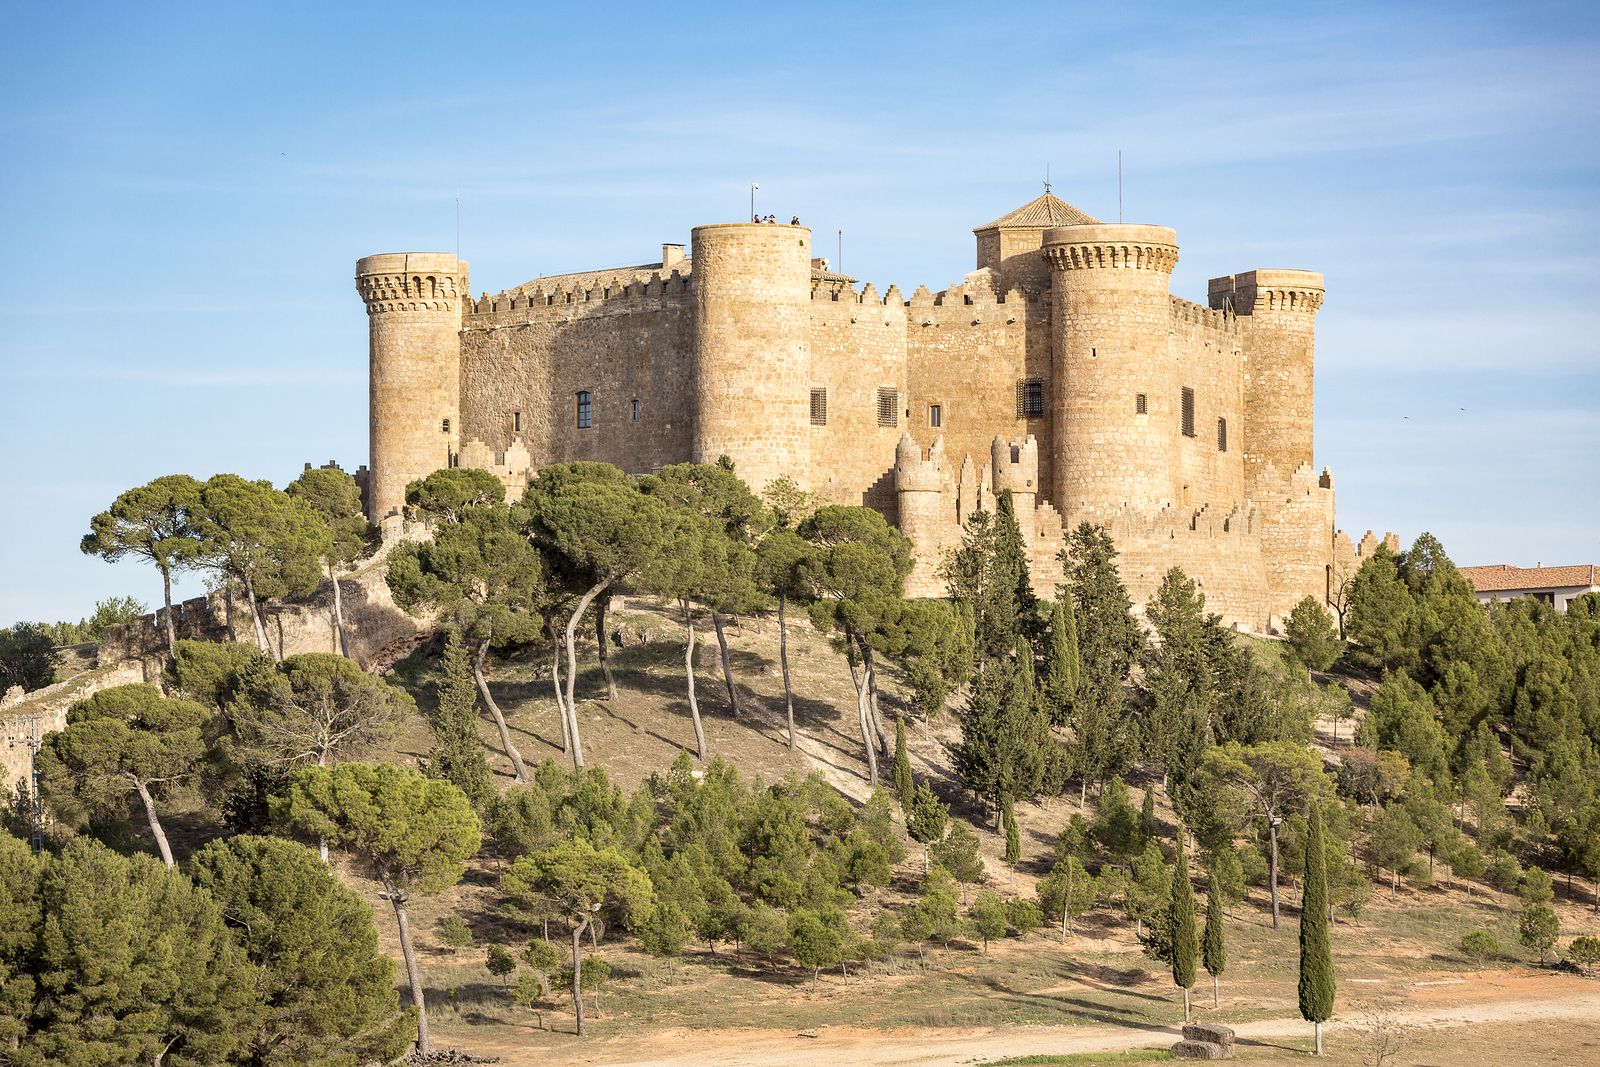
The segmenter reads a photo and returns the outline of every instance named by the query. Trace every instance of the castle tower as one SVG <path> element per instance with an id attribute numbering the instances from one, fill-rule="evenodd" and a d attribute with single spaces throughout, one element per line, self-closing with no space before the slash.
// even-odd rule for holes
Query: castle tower
<path id="1" fill-rule="evenodd" d="M 1053 502 L 1068 525 L 1084 512 L 1111 512 L 1125 505 L 1160 507 L 1173 499 L 1173 474 L 1182 403 L 1174 362 L 1168 355 L 1170 309 L 1169 280 L 1179 254 L 1173 229 L 1131 223 L 1063 226 L 1045 232 L 1044 251 L 1052 270 L 1053 464 Z"/>
<path id="2" fill-rule="evenodd" d="M 1050 274 L 1042 248 L 1045 232 L 1056 227 L 1095 224 L 1099 221 L 1056 197 L 1047 190 L 1043 195 L 1007 214 L 974 230 L 977 251 L 976 264 L 979 269 L 993 268 L 1001 278 L 996 290 L 1002 294 L 1016 287 L 1033 298 L 1046 295 L 1050 287 Z"/>
<path id="3" fill-rule="evenodd" d="M 1039 451 L 1036 436 L 1029 434 L 1022 443 L 1009 442 L 997 434 L 991 445 L 991 462 L 993 473 L 993 491 L 997 501 L 1001 494 L 1008 490 L 1012 493 L 1016 519 L 1025 544 L 1030 548 L 1037 537 L 1037 507 Z"/>
<path id="4" fill-rule="evenodd" d="M 469 299 L 467 263 L 445 252 L 372 255 L 357 261 L 356 284 L 369 314 L 371 471 L 367 495 L 368 519 L 377 523 L 402 509 L 406 484 L 448 465 L 461 431 L 459 406 L 461 299 Z"/>
<path id="5" fill-rule="evenodd" d="M 1318 272 L 1287 269 L 1264 269 L 1209 280 L 1208 295 L 1211 308 L 1231 310 L 1237 317 L 1244 341 L 1244 410 L 1243 441 L 1247 464 L 1247 476 L 1270 462 L 1283 477 L 1313 463 L 1313 388 L 1315 316 L 1324 299 L 1324 277 Z"/>
<path id="6" fill-rule="evenodd" d="M 809 420 L 811 233 L 806 227 L 772 224 L 739 223 L 699 226 L 692 231 L 693 326 L 695 342 L 692 459 L 711 464 L 724 454 L 735 460 L 737 473 L 757 492 L 782 474 L 805 486 L 809 485 Z"/>
<path id="7" fill-rule="evenodd" d="M 944 437 L 935 437 L 926 457 L 909 433 L 903 433 L 897 445 L 894 472 L 897 493 L 898 527 L 914 547 L 914 568 L 906 583 L 907 596 L 936 596 L 943 592 L 936 571 L 947 547 L 959 539 L 959 521 L 954 495 L 947 492 Z"/>

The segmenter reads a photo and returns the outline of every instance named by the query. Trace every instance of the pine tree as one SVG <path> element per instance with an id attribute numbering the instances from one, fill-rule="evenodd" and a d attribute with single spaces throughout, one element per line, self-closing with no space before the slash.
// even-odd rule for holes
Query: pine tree
<path id="1" fill-rule="evenodd" d="M 1209 878 L 1207 908 L 1202 940 L 1202 964 L 1213 979 L 1214 1009 L 1219 1005 L 1218 985 L 1217 978 L 1226 969 L 1227 957 L 1223 919 L 1224 893 L 1220 884 L 1216 867 L 1213 866 Z"/>
<path id="2" fill-rule="evenodd" d="M 914 790 L 914 781 L 908 754 L 906 733 L 903 718 L 897 717 L 892 775 L 895 791 L 900 801 L 903 811 L 909 812 Z"/>
<path id="3" fill-rule="evenodd" d="M 1301 1016 L 1315 1025 L 1315 1055 L 1322 1053 L 1322 1023 L 1332 1017 L 1335 993 L 1335 979 L 1331 952 L 1323 825 L 1319 806 L 1313 803 L 1310 808 L 1305 846 L 1304 888 L 1300 921 L 1299 1006 Z"/>
<path id="4" fill-rule="evenodd" d="M 451 632 L 443 657 L 443 676 L 436 687 L 437 707 L 428 719 L 436 741 L 428 756 L 427 773 L 429 777 L 451 782 L 463 791 L 475 807 L 480 807 L 493 793 L 492 777 L 477 730 L 477 690 L 469 654 L 456 633 Z"/>
<path id="5" fill-rule="evenodd" d="M 1172 883 L 1170 916 L 1171 930 L 1171 960 L 1173 981 L 1184 990 L 1185 1022 L 1189 1020 L 1191 1011 L 1190 992 L 1196 978 L 1196 959 L 1197 951 L 1193 891 L 1190 881 L 1184 840 L 1186 833 L 1180 825 L 1177 834 L 1177 855 Z"/>

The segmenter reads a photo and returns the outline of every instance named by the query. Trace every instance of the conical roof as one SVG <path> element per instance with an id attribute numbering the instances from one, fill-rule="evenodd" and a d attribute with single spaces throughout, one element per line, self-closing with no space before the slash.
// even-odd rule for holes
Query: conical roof
<path id="1" fill-rule="evenodd" d="M 1044 194 L 1009 213 L 983 226 L 976 228 L 974 232 L 1002 228 L 1046 228 L 1058 226 L 1083 225 L 1095 224 L 1099 221 L 1046 191 Z"/>

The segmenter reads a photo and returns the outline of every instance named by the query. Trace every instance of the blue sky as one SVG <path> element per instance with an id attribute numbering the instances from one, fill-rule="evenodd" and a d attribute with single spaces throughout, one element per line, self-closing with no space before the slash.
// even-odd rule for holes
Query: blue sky
<path id="1" fill-rule="evenodd" d="M 1459 563 L 1600 562 L 1600 19 L 1592 5 L 1362 4 L 1220 8 L 1213 5 L 797 5 L 793 11 L 716 4 L 462 7 L 389 4 L 9 5 L 0 50 L 0 239 L 10 270 L 0 293 L 0 626 L 22 618 L 78 618 L 108 594 L 160 601 L 153 572 L 82 557 L 75 548 L 89 517 L 125 488 L 165 473 L 235 471 L 284 483 L 307 461 L 366 462 L 365 317 L 351 280 L 355 258 L 374 252 L 456 248 L 456 194 L 461 198 L 460 244 L 478 290 L 498 291 L 542 273 L 648 260 L 697 224 L 742 217 L 750 180 L 761 181 L 763 208 L 810 223 L 823 250 L 844 229 L 846 269 L 880 288 L 948 285 L 972 267 L 972 228 L 1034 197 L 1047 162 L 1057 194 L 1100 218 L 1117 217 L 1116 151 L 1124 151 L 1126 219 L 1175 226 L 1182 250 L 1173 291 L 1203 302 L 1206 277 L 1271 265 L 1323 270 L 1329 294 L 1318 325 L 1317 459 L 1333 469 L 1343 528 L 1436 532 Z"/>

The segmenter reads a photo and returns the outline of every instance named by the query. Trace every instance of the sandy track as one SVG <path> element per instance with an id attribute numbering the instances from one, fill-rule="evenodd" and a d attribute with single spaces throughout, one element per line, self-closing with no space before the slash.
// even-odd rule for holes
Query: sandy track
<path id="1" fill-rule="evenodd" d="M 794 1032 L 666 1030 L 631 1040 L 621 1037 L 590 1041 L 581 1047 L 518 1050 L 509 1044 L 473 1045 L 471 1051 L 501 1055 L 507 1065 L 604 1064 L 631 1067 L 701 1067 L 712 1064 L 734 1067 L 787 1067 L 794 1064 L 840 1067 L 919 1065 L 961 1065 L 1009 1056 L 1102 1052 L 1166 1045 L 1178 1039 L 1177 1027 L 1040 1026 L 1003 1028 L 881 1030 L 860 1028 L 824 1028 L 807 1037 Z M 1398 1021 L 1420 1028 L 1445 1029 L 1491 1023 L 1572 1022 L 1592 1024 L 1600 1036 L 1600 984 L 1565 975 L 1501 975 L 1428 989 L 1413 988 L 1396 1013 Z M 1309 1038 L 1308 1023 L 1294 1017 L 1252 1021 L 1234 1027 L 1242 1043 Z M 1347 1009 L 1381 993 L 1352 988 Z M 1357 1023 L 1337 1018 L 1325 1029 L 1330 1035 Z"/>

